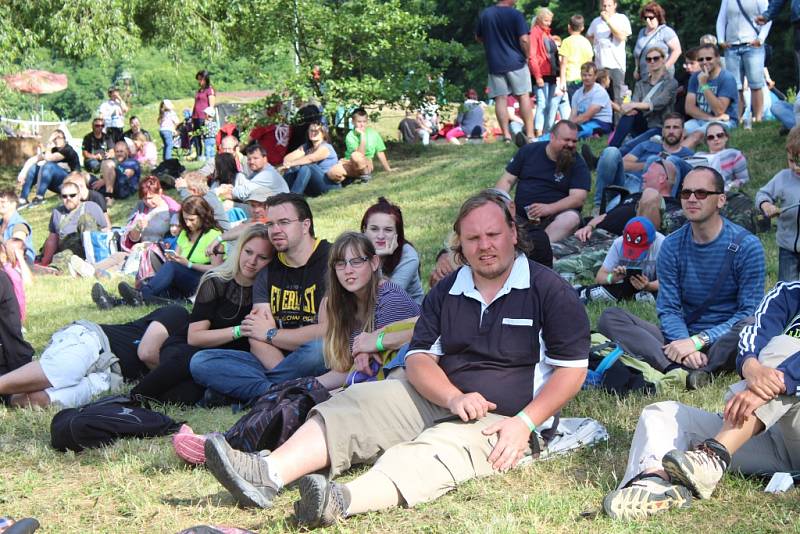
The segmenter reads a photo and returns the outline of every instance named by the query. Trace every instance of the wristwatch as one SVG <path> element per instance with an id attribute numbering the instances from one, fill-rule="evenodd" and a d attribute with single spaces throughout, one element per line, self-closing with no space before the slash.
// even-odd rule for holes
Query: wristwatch
<path id="1" fill-rule="evenodd" d="M 276 328 L 270 328 L 266 333 L 265 337 L 268 344 L 272 345 L 273 341 L 274 338 L 278 331 L 278 329 Z"/>
<path id="2" fill-rule="evenodd" d="M 703 331 L 697 334 L 696 333 L 697 338 L 703 343 L 703 348 L 707 347 L 711 344 L 709 335 L 705 332 Z"/>

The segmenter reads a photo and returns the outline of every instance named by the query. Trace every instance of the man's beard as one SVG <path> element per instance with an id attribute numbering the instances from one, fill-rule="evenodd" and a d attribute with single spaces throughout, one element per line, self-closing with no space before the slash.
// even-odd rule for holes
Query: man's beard
<path id="1" fill-rule="evenodd" d="M 663 139 L 664 143 L 668 146 L 672 147 L 676 146 L 680 144 L 682 138 L 675 136 L 671 135 L 669 136 L 665 136 Z"/>
<path id="2" fill-rule="evenodd" d="M 566 148 L 562 148 L 559 152 L 557 156 L 556 165 L 556 170 L 558 173 L 565 174 L 571 169 L 575 161 L 575 151 Z"/>

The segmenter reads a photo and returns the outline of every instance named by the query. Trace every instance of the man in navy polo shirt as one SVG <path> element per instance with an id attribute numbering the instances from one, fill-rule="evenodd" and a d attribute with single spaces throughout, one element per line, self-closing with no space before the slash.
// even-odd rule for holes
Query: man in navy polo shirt
<path id="1" fill-rule="evenodd" d="M 530 219 L 532 224 L 545 230 L 551 242 L 559 241 L 572 233 L 580 222 L 580 213 L 591 186 L 591 175 L 585 162 L 576 152 L 578 126 L 571 121 L 561 120 L 554 126 L 549 141 L 533 143 L 521 148 L 507 166 L 495 187 L 508 192 L 517 184 L 515 203 L 518 216 Z"/>
<path id="2" fill-rule="evenodd" d="M 522 13 L 515 8 L 516 0 L 498 0 L 495 5 L 484 10 L 480 13 L 475 32 L 476 39 L 484 44 L 489 72 L 488 79 L 489 97 L 495 99 L 495 108 L 496 116 L 506 142 L 510 142 L 509 120 L 507 96 L 513 94 L 518 100 L 527 138 L 533 138 L 533 116 L 530 95 L 532 84 L 527 60 L 529 52 L 529 28 Z"/>
<path id="3" fill-rule="evenodd" d="M 307 475 L 299 480 L 300 498 L 294 507 L 299 525 L 309 527 L 325 526 L 354 514 L 431 501 L 470 479 L 505 472 L 546 443 L 556 428 L 559 410 L 582 388 L 588 363 L 589 320 L 573 289 L 554 272 L 527 259 L 510 210 L 498 195 L 485 191 L 464 202 L 454 226 L 458 242 L 455 251 L 465 265 L 439 282 L 426 297 L 405 361 L 405 369 L 394 370 L 386 380 L 354 385 L 311 410 L 306 421 L 288 441 L 267 456 L 233 450 L 220 434 L 210 436 L 205 445 L 208 470 L 244 505 L 269 506 L 281 487 L 307 474 L 323 470 L 326 474 Z M 374 467 L 346 485 L 328 481 L 356 464 L 374 462 Z"/>

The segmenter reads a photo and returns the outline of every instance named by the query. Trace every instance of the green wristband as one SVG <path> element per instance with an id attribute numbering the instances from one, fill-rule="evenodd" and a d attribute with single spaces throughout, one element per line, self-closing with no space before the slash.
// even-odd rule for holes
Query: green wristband
<path id="1" fill-rule="evenodd" d="M 536 431 L 536 426 L 530 418 L 524 411 L 520 411 L 516 416 L 523 420 L 528 427 L 531 433 Z"/>
<path id="2" fill-rule="evenodd" d="M 606 280 L 607 280 L 607 284 L 612 284 L 614 276 L 614 273 L 608 273 Z"/>
<path id="3" fill-rule="evenodd" d="M 690 339 L 694 342 L 695 348 L 698 352 L 700 350 L 704 347 L 704 343 L 695 335 L 691 336 Z"/>
<path id="4" fill-rule="evenodd" d="M 238 339 L 242 337 L 241 330 L 241 325 L 237 325 L 233 327 L 233 337 L 234 339 Z"/>
<path id="5" fill-rule="evenodd" d="M 705 92 L 706 90 L 710 90 L 711 88 L 712 87 L 708 84 L 704 84 L 699 88 L 701 92 Z"/>
<path id="6" fill-rule="evenodd" d="M 386 332 L 381 332 L 378 336 L 376 340 L 376 348 L 378 352 L 382 352 L 386 349 L 383 345 L 383 341 L 385 333 Z"/>

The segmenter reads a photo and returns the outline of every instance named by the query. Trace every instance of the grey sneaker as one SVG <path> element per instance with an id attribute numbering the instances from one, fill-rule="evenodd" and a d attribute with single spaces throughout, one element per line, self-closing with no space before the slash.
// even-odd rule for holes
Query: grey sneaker
<path id="1" fill-rule="evenodd" d="M 607 515 L 613 519 L 629 520 L 642 519 L 675 508 L 690 508 L 692 498 L 691 493 L 686 487 L 668 482 L 653 474 L 635 480 L 625 487 L 608 493 L 603 500 L 603 509 Z"/>
<path id="2" fill-rule="evenodd" d="M 215 433 L 208 436 L 204 446 L 204 451 L 206 458 L 206 467 L 215 477 L 234 497 L 239 505 L 246 507 L 268 508 L 272 506 L 272 502 L 279 490 L 278 486 L 268 477 L 268 468 L 265 460 L 266 456 L 259 453 L 247 453 L 233 449 L 221 434 Z"/>
<path id="3" fill-rule="evenodd" d="M 669 452 L 662 458 L 662 466 L 674 481 L 685 486 L 691 490 L 694 495 L 702 499 L 709 499 L 727 469 L 727 464 L 705 441 L 692 451 L 681 451 L 676 449 Z"/>
<path id="4" fill-rule="evenodd" d="M 338 520 L 346 517 L 346 511 L 350 503 L 349 491 L 341 484 L 330 482 L 323 475 L 313 474 L 302 477 L 299 482 L 300 500 L 294 503 L 295 515 L 299 525 L 308 528 L 326 527 L 335 524 Z"/>

